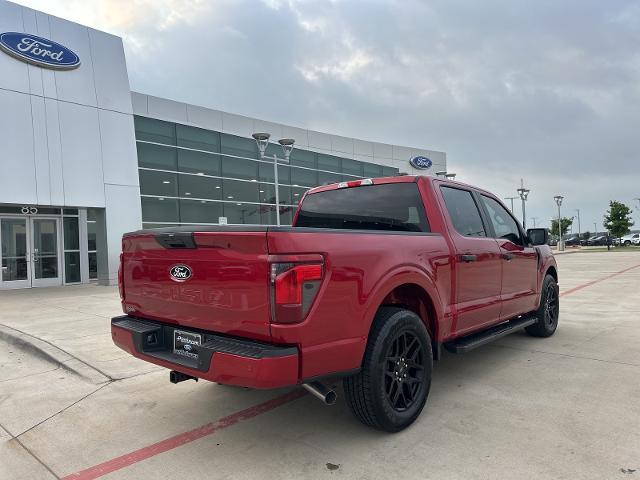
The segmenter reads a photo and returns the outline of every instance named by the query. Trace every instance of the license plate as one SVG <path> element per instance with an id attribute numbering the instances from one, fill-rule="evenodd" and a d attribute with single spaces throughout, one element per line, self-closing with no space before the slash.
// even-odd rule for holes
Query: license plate
<path id="1" fill-rule="evenodd" d="M 201 334 L 197 333 L 187 332 L 178 330 L 174 330 L 174 346 L 173 350 L 175 354 L 195 359 L 198 359 L 198 349 L 201 344 Z"/>

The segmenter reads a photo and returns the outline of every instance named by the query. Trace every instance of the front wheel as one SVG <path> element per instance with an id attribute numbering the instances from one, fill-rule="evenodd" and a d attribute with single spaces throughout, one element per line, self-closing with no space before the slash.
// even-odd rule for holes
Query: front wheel
<path id="1" fill-rule="evenodd" d="M 430 337 L 421 319 L 411 311 L 394 307 L 381 307 L 373 323 L 365 352 L 361 372 L 344 380 L 343 384 L 348 405 L 357 418 L 366 425 L 389 432 L 397 432 L 409 426 L 420 414 L 425 404 L 430 388 L 433 359 Z"/>
<path id="2" fill-rule="evenodd" d="M 631 245 L 631 241 L 628 240 L 624 242 L 625 247 L 626 246 L 630 246 Z"/>
<path id="3" fill-rule="evenodd" d="M 557 328 L 559 317 L 559 293 L 558 286 L 552 275 L 546 275 L 543 282 L 540 305 L 536 313 L 537 317 L 537 322 L 525 328 L 526 332 L 530 335 L 537 337 L 548 337 L 554 334 Z"/>

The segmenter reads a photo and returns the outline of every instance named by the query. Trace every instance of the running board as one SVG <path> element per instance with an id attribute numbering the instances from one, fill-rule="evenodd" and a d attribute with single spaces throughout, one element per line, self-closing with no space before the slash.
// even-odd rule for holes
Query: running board
<path id="1" fill-rule="evenodd" d="M 537 318 L 532 316 L 526 316 L 502 323 L 480 332 L 465 336 L 444 344 L 445 348 L 452 353 L 466 353 L 476 348 L 498 339 L 537 322 Z"/>

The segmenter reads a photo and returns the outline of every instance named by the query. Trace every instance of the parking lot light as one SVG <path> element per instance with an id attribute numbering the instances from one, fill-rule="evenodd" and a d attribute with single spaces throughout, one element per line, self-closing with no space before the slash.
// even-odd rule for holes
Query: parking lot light
<path id="1" fill-rule="evenodd" d="M 276 212 L 276 222 L 279 227 L 280 225 L 280 214 L 279 191 L 278 166 L 278 157 L 274 152 L 273 156 L 274 172 L 274 183 Z M 254 133 L 252 136 L 256 142 L 260 155 L 261 160 L 265 160 L 265 154 L 268 143 L 270 137 L 270 133 Z M 295 139 L 281 139 L 277 141 L 282 146 L 284 157 L 284 161 L 289 163 L 289 158 L 295 142 Z"/>
<path id="2" fill-rule="evenodd" d="M 562 238 L 561 219 L 561 210 L 560 208 L 562 204 L 564 197 L 560 195 L 557 195 L 553 197 L 557 205 L 558 209 L 558 238 L 559 236 L 558 245 L 558 250 L 563 252 L 564 248 L 564 243 Z"/>
<path id="3" fill-rule="evenodd" d="M 526 209 L 525 205 L 529 192 L 530 194 L 530 189 L 525 188 L 524 185 L 523 179 L 521 179 L 521 186 L 517 190 L 522 202 L 522 224 L 524 229 L 526 229 Z"/>

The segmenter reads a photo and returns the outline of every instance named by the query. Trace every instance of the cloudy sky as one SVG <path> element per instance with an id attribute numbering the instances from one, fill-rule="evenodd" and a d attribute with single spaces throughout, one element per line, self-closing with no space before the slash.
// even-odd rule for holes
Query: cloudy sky
<path id="1" fill-rule="evenodd" d="M 18 0 L 22 4 L 119 35 L 124 41 L 132 90 L 242 114 L 338 134 L 447 152 L 449 169 L 457 173 L 460 180 L 482 186 L 503 197 L 514 196 L 521 177 L 532 191 L 527 206 L 528 223 L 535 215 L 545 226 L 556 212 L 553 195 L 564 194 L 563 212 L 571 216 L 580 208 L 583 232 L 601 226 L 603 215 L 611 198 L 633 205 L 636 227 L 640 226 L 639 202 L 632 200 L 640 195 L 640 1 L 558 0 L 519 1 L 401 0 L 338 1 L 318 0 Z"/>

